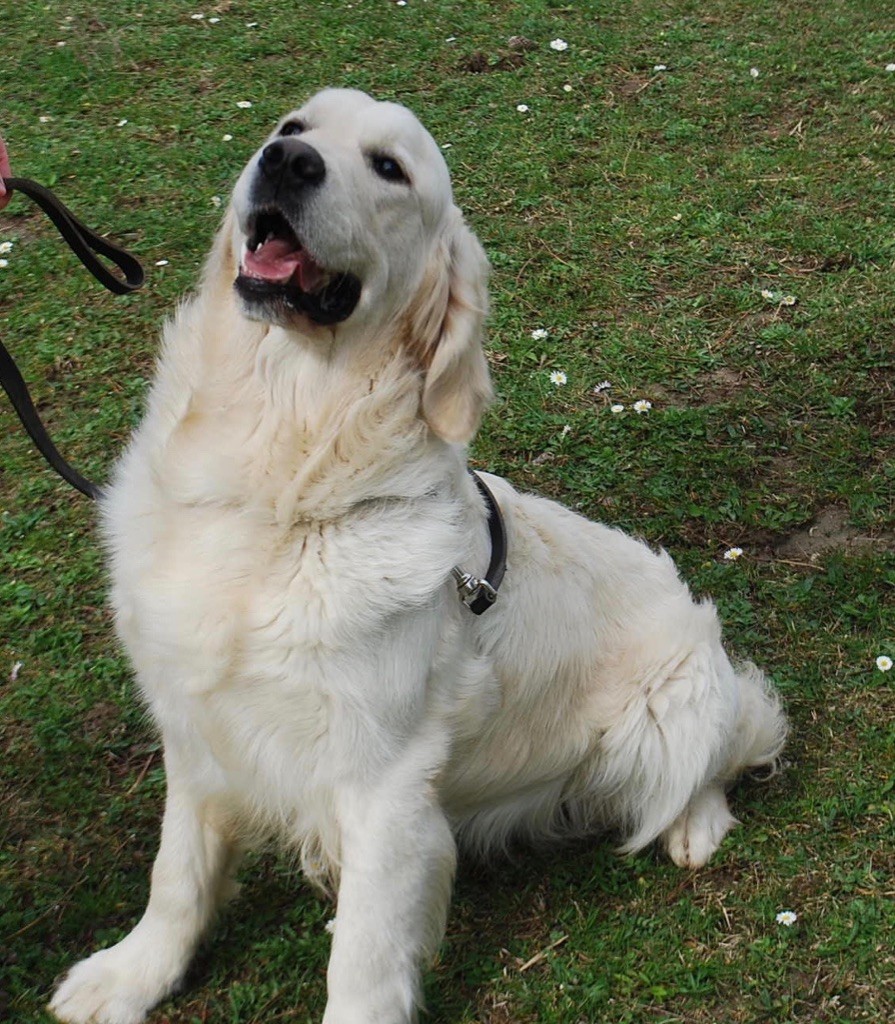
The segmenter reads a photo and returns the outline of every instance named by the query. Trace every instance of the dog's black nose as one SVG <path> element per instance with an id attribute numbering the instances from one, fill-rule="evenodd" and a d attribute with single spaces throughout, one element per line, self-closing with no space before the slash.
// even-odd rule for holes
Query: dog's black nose
<path id="1" fill-rule="evenodd" d="M 326 170 L 325 163 L 319 152 L 301 139 L 292 137 L 283 137 L 275 140 L 266 146 L 262 152 L 259 162 L 260 171 L 269 179 L 295 185 L 317 185 L 323 180 Z"/>

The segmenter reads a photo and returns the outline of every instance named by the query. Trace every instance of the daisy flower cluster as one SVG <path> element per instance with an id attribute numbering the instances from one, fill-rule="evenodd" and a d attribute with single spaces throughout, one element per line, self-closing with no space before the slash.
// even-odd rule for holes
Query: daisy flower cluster
<path id="1" fill-rule="evenodd" d="M 0 244 L 0 268 L 6 268 L 9 262 L 6 257 L 10 254 L 14 246 L 14 243 L 10 241 L 2 241 Z"/>
<path id="2" fill-rule="evenodd" d="M 548 376 L 550 383 L 557 387 L 565 386 L 568 382 L 568 375 L 564 370 L 556 369 L 550 371 Z M 638 399 L 630 406 L 636 414 L 647 414 L 652 408 L 652 402 L 646 399 Z M 597 396 L 604 395 L 612 389 L 612 383 L 608 380 L 603 380 L 592 387 L 592 393 Z M 530 337 L 536 341 L 546 340 L 550 335 L 550 330 L 540 327 L 530 331 Z M 626 405 L 619 403 L 614 403 L 609 406 L 610 412 L 617 414 L 626 411 Z"/>
<path id="3" fill-rule="evenodd" d="M 253 102 L 247 99 L 243 99 L 235 102 L 236 107 L 241 110 L 248 110 L 253 108 Z M 228 132 L 223 134 L 221 137 L 221 141 L 226 142 L 232 142 L 234 137 L 233 134 Z"/>
<path id="4" fill-rule="evenodd" d="M 549 42 L 550 49 L 558 53 L 561 53 L 568 50 L 570 44 L 565 40 L 561 38 L 555 38 Z M 529 113 L 531 109 L 528 103 L 521 102 L 516 104 L 516 110 L 518 113 L 525 114 Z M 573 86 L 567 83 L 562 86 L 564 92 L 569 93 L 573 91 Z M 523 40 L 522 37 L 514 37 L 509 41 L 512 43 L 517 39 L 528 45 L 528 40 Z"/>
<path id="5" fill-rule="evenodd" d="M 783 292 L 768 289 L 761 289 L 761 296 L 767 301 L 783 306 L 792 306 L 796 304 L 798 300 L 794 295 L 781 293 Z"/>
<path id="6" fill-rule="evenodd" d="M 632 403 L 631 407 L 635 413 L 639 415 L 646 414 L 652 409 L 652 405 L 651 401 L 644 399 L 639 399 Z M 622 403 L 614 403 L 609 406 L 610 412 L 614 414 L 620 414 L 625 412 L 627 407 Z M 593 390 L 597 393 L 607 390 L 603 385 L 599 385 Z"/>

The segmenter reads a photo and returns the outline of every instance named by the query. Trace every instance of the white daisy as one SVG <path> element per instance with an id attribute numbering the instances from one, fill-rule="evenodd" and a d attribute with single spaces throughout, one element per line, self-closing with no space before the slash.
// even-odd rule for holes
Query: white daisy
<path id="1" fill-rule="evenodd" d="M 47 123 L 53 120 L 52 116 L 46 115 L 42 115 L 38 118 L 40 123 Z"/>
<path id="2" fill-rule="evenodd" d="M 758 78 L 760 73 L 758 68 L 752 67 L 749 72 L 751 77 L 754 79 Z"/>
<path id="3" fill-rule="evenodd" d="M 192 20 L 196 21 L 203 20 L 206 16 L 202 13 L 195 13 L 190 16 Z"/>
<path id="4" fill-rule="evenodd" d="M 571 84 L 564 84 L 563 87 L 563 91 L 567 93 L 571 93 L 573 90 L 573 88 Z"/>
<path id="5" fill-rule="evenodd" d="M 723 558 L 729 561 L 736 561 L 744 554 L 743 549 L 739 547 L 731 547 L 724 553 Z"/>
<path id="6" fill-rule="evenodd" d="M 876 658 L 876 666 L 879 671 L 886 672 L 890 671 L 893 666 L 893 660 L 889 657 L 885 655 L 882 655 Z"/>
<path id="7" fill-rule="evenodd" d="M 564 386 L 567 382 L 567 376 L 565 372 L 560 370 L 555 370 L 550 373 L 549 379 L 555 386 Z"/>
<path id="8" fill-rule="evenodd" d="M 8 263 L 9 261 L 5 259 L 0 259 L 0 269 L 2 269 L 8 267 Z"/>
<path id="9" fill-rule="evenodd" d="M 551 41 L 549 45 L 554 51 L 561 52 L 567 50 L 569 45 L 565 40 L 558 38 Z"/>
<path id="10" fill-rule="evenodd" d="M 656 64 L 653 68 L 653 72 L 662 72 L 667 70 L 667 66 L 664 64 Z"/>
<path id="11" fill-rule="evenodd" d="M 518 104 L 516 107 L 517 112 L 523 113 L 527 113 L 530 109 L 528 105 L 524 104 Z"/>
<path id="12" fill-rule="evenodd" d="M 169 262 L 169 261 L 165 259 L 162 259 L 155 262 L 155 266 L 160 267 L 167 266 Z"/>
<path id="13" fill-rule="evenodd" d="M 0 244 L 0 254 L 6 254 L 10 253 L 13 247 L 14 243 L 10 241 L 5 241 Z"/>
<path id="14" fill-rule="evenodd" d="M 890 63 L 886 65 L 885 70 L 887 72 L 895 72 L 895 63 Z"/>
<path id="15" fill-rule="evenodd" d="M 780 298 L 781 304 L 787 306 L 791 306 L 796 304 L 797 298 L 793 295 L 785 295 Z"/>
<path id="16" fill-rule="evenodd" d="M 610 406 L 610 412 L 614 414 L 618 414 L 623 412 L 625 409 L 625 405 L 618 403 Z"/>
<path id="17" fill-rule="evenodd" d="M 212 17 L 208 19 L 209 24 L 215 24 L 219 23 L 221 19 L 218 17 Z"/>
<path id="18" fill-rule="evenodd" d="M 603 380 L 595 386 L 593 390 L 595 394 L 600 394 L 611 389 L 611 382 L 607 380 Z"/>
<path id="19" fill-rule="evenodd" d="M 232 141 L 233 137 L 233 135 L 228 133 L 222 136 L 222 141 L 227 142 Z"/>
<path id="20" fill-rule="evenodd" d="M 222 206 L 222 201 L 221 197 L 217 195 L 213 195 L 210 200 L 212 205 L 216 208 Z"/>
<path id="21" fill-rule="evenodd" d="M 539 328 L 531 331 L 531 338 L 535 340 L 542 340 L 546 339 L 549 335 L 549 331 L 543 328 Z"/>
<path id="22" fill-rule="evenodd" d="M 797 920 L 798 916 L 795 912 L 787 910 L 788 911 L 782 911 L 777 914 L 775 919 L 777 923 L 790 928 Z"/>
<path id="23" fill-rule="evenodd" d="M 128 124 L 128 119 L 122 119 L 117 122 L 117 127 L 122 127 Z"/>
<path id="24" fill-rule="evenodd" d="M 634 410 L 638 413 L 647 413 L 652 407 L 652 403 L 647 400 L 637 400 L 633 406 Z"/>
<path id="25" fill-rule="evenodd" d="M 237 107 L 241 109 L 248 109 L 252 107 L 252 101 L 242 100 L 236 103 Z"/>
<path id="26" fill-rule="evenodd" d="M 761 289 L 761 295 L 765 300 L 770 301 L 776 301 L 777 297 L 777 293 L 769 289 Z"/>

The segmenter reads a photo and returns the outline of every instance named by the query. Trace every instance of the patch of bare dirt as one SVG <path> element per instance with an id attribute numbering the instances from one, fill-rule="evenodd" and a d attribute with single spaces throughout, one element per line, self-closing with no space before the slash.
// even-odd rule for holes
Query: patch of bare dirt
<path id="1" fill-rule="evenodd" d="M 643 91 L 649 87 L 653 80 L 651 77 L 632 75 L 621 80 L 612 92 L 623 100 L 633 99 L 640 95 Z"/>
<path id="2" fill-rule="evenodd" d="M 832 550 L 854 550 L 864 548 L 876 550 L 895 550 L 895 534 L 871 535 L 850 523 L 847 510 L 838 506 L 831 506 L 821 510 L 809 524 L 772 544 L 774 556 L 797 561 L 815 561 L 819 556 Z"/>
<path id="3" fill-rule="evenodd" d="M 460 70 L 468 73 L 479 74 L 514 70 L 523 66 L 527 62 L 523 51 L 516 51 L 495 58 L 489 57 L 485 52 L 477 51 L 472 54 L 461 63 Z"/>
<path id="4" fill-rule="evenodd" d="M 12 239 L 23 245 L 36 242 L 53 235 L 53 229 L 42 222 L 42 215 L 33 209 L 27 209 L 28 200 L 24 197 L 17 200 L 14 194 L 15 208 L 10 207 L 8 218 L 4 225 L 3 234 L 4 239 Z"/>
<path id="5" fill-rule="evenodd" d="M 704 375 L 699 387 L 699 392 L 702 402 L 706 404 L 718 404 L 729 400 L 747 385 L 747 380 L 742 373 L 729 367 L 721 366 Z"/>

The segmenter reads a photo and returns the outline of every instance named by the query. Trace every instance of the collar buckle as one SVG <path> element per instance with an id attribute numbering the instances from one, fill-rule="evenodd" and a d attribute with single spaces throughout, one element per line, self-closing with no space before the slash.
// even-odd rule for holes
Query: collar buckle
<path id="1" fill-rule="evenodd" d="M 463 604 L 474 610 L 473 606 L 484 602 L 486 607 L 494 603 L 497 597 L 497 591 L 487 579 L 480 578 L 455 566 L 452 570 L 452 574 L 456 582 L 459 597 Z"/>

